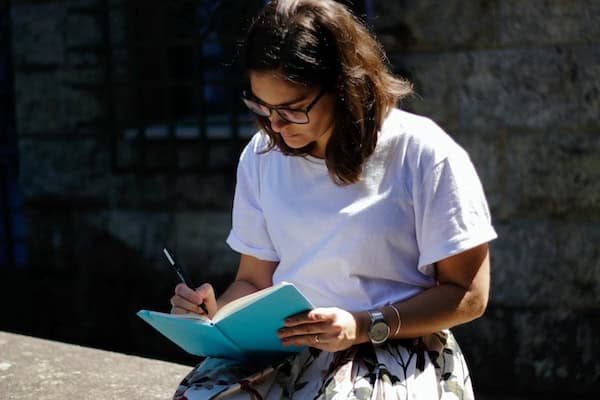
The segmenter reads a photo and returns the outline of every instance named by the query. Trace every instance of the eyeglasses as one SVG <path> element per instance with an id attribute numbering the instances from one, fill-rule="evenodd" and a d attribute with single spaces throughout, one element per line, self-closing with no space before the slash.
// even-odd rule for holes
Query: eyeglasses
<path id="1" fill-rule="evenodd" d="M 305 109 L 300 109 L 285 107 L 269 106 L 259 101 L 250 91 L 244 90 L 242 93 L 242 100 L 251 112 L 260 117 L 269 118 L 273 110 L 275 110 L 281 119 L 290 123 L 299 124 L 307 124 L 310 122 L 308 114 L 322 96 L 325 94 L 326 90 L 324 88 Z"/>

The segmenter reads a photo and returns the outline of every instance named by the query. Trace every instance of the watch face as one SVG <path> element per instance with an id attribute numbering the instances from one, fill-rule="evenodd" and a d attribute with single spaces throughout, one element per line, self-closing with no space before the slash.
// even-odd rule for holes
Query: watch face
<path id="1" fill-rule="evenodd" d="M 369 335 L 371 342 L 375 344 L 379 344 L 384 342 L 388 339 L 390 331 L 390 327 L 383 321 L 377 321 L 372 325 L 370 330 Z"/>

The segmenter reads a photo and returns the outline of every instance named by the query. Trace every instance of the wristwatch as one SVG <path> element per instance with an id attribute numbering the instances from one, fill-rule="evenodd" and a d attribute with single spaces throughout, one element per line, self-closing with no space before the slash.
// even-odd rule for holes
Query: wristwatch
<path id="1" fill-rule="evenodd" d="M 378 345 L 383 343 L 389 338 L 390 334 L 390 327 L 384 318 L 382 312 L 378 311 L 368 311 L 371 321 L 368 333 L 368 336 L 372 344 Z"/>

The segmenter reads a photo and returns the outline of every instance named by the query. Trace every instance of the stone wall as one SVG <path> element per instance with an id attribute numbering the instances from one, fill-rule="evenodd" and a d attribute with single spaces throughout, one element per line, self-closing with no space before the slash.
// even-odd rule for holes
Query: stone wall
<path id="1" fill-rule="evenodd" d="M 163 245 L 169 246 L 195 282 L 212 281 L 219 291 L 233 278 L 238 258 L 224 243 L 230 227 L 230 213 L 235 176 L 234 170 L 202 174 L 188 173 L 177 175 L 167 171 L 155 174 L 114 171 L 112 160 L 112 144 L 108 118 L 106 34 L 101 5 L 109 3 L 101 0 L 21 0 L 11 2 L 17 120 L 20 158 L 20 182 L 25 204 L 29 267 L 25 269 L 0 271 L 0 310 L 3 315 L 0 328 L 70 342 L 189 363 L 194 361 L 174 347 L 165 346 L 164 338 L 149 332 L 134 315 L 141 307 L 168 311 L 170 297 L 177 280 L 162 254 Z M 8 306 L 20 293 L 18 282 L 27 282 L 30 291 L 43 295 L 43 308 L 32 296 L 22 302 L 20 309 Z"/>
<path id="2" fill-rule="evenodd" d="M 107 131 L 106 58 L 102 17 L 98 0 L 82 1 L 18 1 L 12 6 L 16 80 L 17 113 L 22 161 L 22 189 L 32 212 L 39 211 L 45 214 L 60 212 L 76 216 L 82 225 L 73 229 L 97 229 L 107 232 L 128 247 L 137 250 L 150 267 L 157 269 L 165 266 L 161 250 L 164 244 L 171 244 L 182 260 L 202 264 L 203 258 L 213 258 L 213 251 L 220 258 L 229 256 L 221 244 L 228 230 L 234 173 L 197 175 L 116 173 L 111 163 L 111 134 Z M 32 243 L 32 257 L 43 254 L 45 263 L 54 262 L 54 255 L 62 251 L 60 246 L 70 246 L 71 239 L 63 237 L 58 226 L 52 236 L 51 252 L 37 252 L 38 244 Z M 182 242 L 177 236 L 186 230 L 188 240 L 198 241 L 194 246 Z M 236 259 L 230 256 L 210 270 L 214 272 Z M 36 222 L 29 229 L 38 229 Z M 211 215 L 203 217 L 208 209 Z M 209 225 L 202 219 L 208 217 Z M 62 257 L 57 263 L 66 262 Z"/>
<path id="3" fill-rule="evenodd" d="M 414 81 L 418 96 L 406 105 L 414 111 L 431 116 L 468 150 L 479 172 L 487 193 L 499 238 L 492 243 L 492 287 L 490 308 L 484 318 L 455 330 L 471 362 L 475 383 L 488 391 L 505 391 L 559 396 L 563 393 L 598 391 L 600 379 L 600 363 L 594 355 L 600 352 L 600 114 L 600 2 L 592 0 L 549 0 L 457 1 L 404 0 L 393 2 L 376 2 L 376 17 L 373 22 L 393 67 Z"/>
<path id="4" fill-rule="evenodd" d="M 500 238 L 492 243 L 492 297 L 488 313 L 482 319 L 455 330 L 471 362 L 475 384 L 483 391 L 546 396 L 564 393 L 591 393 L 599 389 L 600 277 L 600 156 L 600 2 L 592 0 L 490 0 L 458 1 L 405 0 L 374 2 L 373 26 L 387 51 L 393 69 L 414 81 L 418 96 L 405 105 L 411 110 L 433 117 L 469 151 L 482 179 Z M 98 11 L 99 0 L 12 1 L 12 24 L 22 189 L 27 207 L 30 267 L 24 271 L 2 272 L 0 302 L 4 318 L 1 328 L 111 349 L 183 361 L 176 349 L 166 349 L 162 337 L 150 335 L 132 316 L 139 307 L 165 309 L 175 278 L 162 259 L 161 247 L 169 244 L 197 281 L 214 280 L 220 285 L 232 276 L 237 258 L 223 243 L 229 229 L 234 173 L 186 175 L 117 173 L 112 169 L 110 134 L 106 131 L 105 54 L 102 49 L 102 23 Z M 6 307 L 12 298 L 22 295 L 21 282 L 42 297 L 25 300 L 19 309 Z M 64 312 L 79 318 L 80 324 L 68 325 Z M 120 326 L 114 330 L 101 329 L 107 322 Z"/>

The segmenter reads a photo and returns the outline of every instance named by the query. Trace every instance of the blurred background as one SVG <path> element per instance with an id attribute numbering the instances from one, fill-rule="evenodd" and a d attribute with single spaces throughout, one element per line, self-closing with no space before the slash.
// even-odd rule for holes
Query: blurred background
<path id="1" fill-rule="evenodd" d="M 257 0 L 0 0 L 0 330 L 192 365 L 197 360 L 174 346 L 134 315 L 141 308 L 168 311 L 171 294 L 177 280 L 160 251 L 168 245 L 196 283 L 211 281 L 220 292 L 234 276 L 238 256 L 223 242 L 228 235 L 237 157 L 255 128 L 238 97 L 245 83 L 235 59 L 237 45 L 251 18 L 265 2 Z M 413 82 L 418 95 L 402 107 L 433 118 L 470 153 L 485 187 L 499 239 L 492 243 L 492 294 L 485 317 L 454 330 L 470 363 L 476 391 L 500 398 L 584 398 L 600 390 L 600 77 L 600 0 L 402 0 L 392 1 L 344 1 L 370 26 L 383 44 L 393 71 Z"/>

